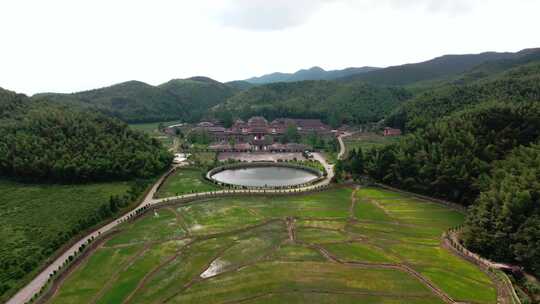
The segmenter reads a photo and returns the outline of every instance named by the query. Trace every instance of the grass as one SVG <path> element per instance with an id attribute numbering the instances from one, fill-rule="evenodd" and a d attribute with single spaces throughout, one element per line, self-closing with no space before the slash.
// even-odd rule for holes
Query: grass
<path id="1" fill-rule="evenodd" d="M 382 267 L 377 263 L 407 264 L 459 302 L 496 303 L 496 292 L 490 279 L 475 266 L 453 255 L 440 246 L 440 235 L 446 229 L 463 221 L 463 215 L 439 205 L 377 188 L 364 188 L 356 192 L 356 205 L 352 210 L 351 189 L 342 188 L 309 195 L 286 197 L 249 197 L 214 199 L 160 209 L 157 217 L 151 213 L 136 221 L 120 225 L 121 232 L 108 242 L 70 275 L 53 301 L 68 299 L 78 302 L 120 303 L 130 297 L 130 303 L 219 303 L 234 302 L 257 303 L 413 303 L 443 303 L 438 297 L 417 279 L 404 271 Z M 325 252 L 338 259 L 340 264 L 326 258 Z M 92 274 L 86 270 L 93 267 L 100 273 Z M 357 263 L 369 263 L 371 267 L 362 266 Z"/>
<path id="2" fill-rule="evenodd" d="M 110 195 L 123 195 L 131 185 L 127 182 L 98 183 L 81 185 L 31 184 L 21 183 L 0 179 L 0 238 L 2 242 L 0 249 L 0 265 L 5 265 L 0 272 L 0 285 L 6 286 L 13 291 L 32 276 L 37 269 L 41 265 L 53 254 L 56 247 L 63 244 L 69 240 L 69 232 L 75 229 L 79 221 L 94 216 L 101 205 L 108 204 Z M 0 300 L 6 300 L 3 296 Z"/>
<path id="3" fill-rule="evenodd" d="M 269 261 L 242 268 L 226 276 L 219 276 L 212 279 L 203 281 L 193 286 L 173 299 L 172 303 L 201 303 L 202 298 L 207 303 L 221 303 L 271 293 L 281 293 L 299 290 L 307 293 L 311 290 L 328 291 L 339 291 L 343 293 L 353 292 L 374 293 L 393 293 L 402 297 L 411 296 L 418 296 L 433 297 L 427 289 L 417 281 L 410 279 L 407 274 L 384 269 L 357 269 L 337 264 L 314 262 L 291 262 Z"/>
<path id="4" fill-rule="evenodd" d="M 358 150 L 360 147 L 364 150 L 370 149 L 376 147 L 381 147 L 390 144 L 394 143 L 399 142 L 400 136 L 391 136 L 386 137 L 376 133 L 359 133 L 354 135 L 344 138 L 344 143 L 347 151 L 349 152 L 353 150 Z"/>
<path id="5" fill-rule="evenodd" d="M 65 283 L 65 288 L 61 289 L 55 297 L 55 303 L 61 304 L 64 303 L 83 303 L 97 296 L 103 285 L 120 269 L 126 266 L 130 260 L 136 256 L 142 249 L 142 245 L 136 246 L 117 248 L 103 248 L 97 251 L 88 262 L 83 264 L 70 280 Z"/>
<path id="6" fill-rule="evenodd" d="M 190 160 L 202 167 L 208 167 L 213 165 L 216 158 L 216 153 L 214 152 L 191 152 L 192 154 L 190 158 Z"/>
<path id="7" fill-rule="evenodd" d="M 351 242 L 349 243 L 342 243 L 330 244 L 324 245 L 325 250 L 326 249 L 340 260 L 347 262 L 353 262 L 358 261 L 362 262 L 383 263 L 389 263 L 396 262 L 398 259 L 389 255 L 382 250 L 370 245 L 359 243 Z"/>
<path id="8" fill-rule="evenodd" d="M 195 168 L 179 168 L 173 175 L 168 178 L 156 194 L 158 198 L 169 197 L 190 193 L 215 191 L 220 188 L 215 185 L 203 179 L 203 175 L 205 171 Z"/>
<path id="9" fill-rule="evenodd" d="M 158 135 L 162 134 L 158 129 L 159 125 L 162 124 L 166 127 L 167 126 L 175 124 L 181 123 L 181 121 L 167 121 L 163 122 L 144 123 L 134 124 L 129 124 L 129 127 L 135 130 L 141 131 L 153 135 Z"/>
<path id="10" fill-rule="evenodd" d="M 156 139 L 162 143 L 164 147 L 168 148 L 172 148 L 174 144 L 173 136 L 168 135 L 158 130 L 160 124 L 166 127 L 171 125 L 180 123 L 180 121 L 166 121 L 164 122 L 145 123 L 135 124 L 130 124 L 128 125 L 131 129 L 143 132 Z"/>

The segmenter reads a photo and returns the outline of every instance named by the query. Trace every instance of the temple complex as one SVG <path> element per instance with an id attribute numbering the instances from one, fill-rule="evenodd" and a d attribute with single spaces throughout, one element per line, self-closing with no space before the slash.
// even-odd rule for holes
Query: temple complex
<path id="1" fill-rule="evenodd" d="M 317 134 L 319 136 L 335 136 L 331 128 L 317 119 L 298 119 L 282 118 L 269 122 L 265 118 L 257 116 L 251 118 L 246 122 L 242 120 L 236 120 L 230 128 L 226 128 L 222 125 L 218 123 L 208 122 L 202 122 L 198 124 L 194 131 L 208 132 L 214 142 L 209 148 L 218 151 L 277 151 L 281 152 L 292 151 L 296 152 L 305 150 L 310 147 L 296 143 L 280 143 L 282 138 L 286 135 L 288 128 L 295 128 L 299 135 Z"/>

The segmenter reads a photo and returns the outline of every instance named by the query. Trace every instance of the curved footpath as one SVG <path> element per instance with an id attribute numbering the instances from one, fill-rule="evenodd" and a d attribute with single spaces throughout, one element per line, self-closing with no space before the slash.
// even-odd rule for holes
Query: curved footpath
<path id="1" fill-rule="evenodd" d="M 136 212 L 142 208 L 168 201 L 191 198 L 196 198 L 205 194 L 220 195 L 220 194 L 229 195 L 236 193 L 240 194 L 249 193 L 261 193 L 265 194 L 293 192 L 305 192 L 329 185 L 334 175 L 333 165 L 328 163 L 322 154 L 318 153 L 313 153 L 315 159 L 323 165 L 328 173 L 326 178 L 315 184 L 309 186 L 287 190 L 223 190 L 204 193 L 188 194 L 180 196 L 161 199 L 154 199 L 154 196 L 165 179 L 176 167 L 173 168 L 159 178 L 138 206 L 131 211 L 90 233 L 84 237 L 67 249 L 44 269 L 30 282 L 16 293 L 13 297 L 6 302 L 6 304 L 21 304 L 29 302 L 48 282 L 49 278 L 67 262 L 70 256 L 74 256 L 78 253 L 81 246 L 86 244 L 90 241 L 111 230 L 123 222 L 136 215 Z M 344 151 L 344 146 L 340 136 L 338 138 L 342 150 L 339 155 L 343 155 Z"/>

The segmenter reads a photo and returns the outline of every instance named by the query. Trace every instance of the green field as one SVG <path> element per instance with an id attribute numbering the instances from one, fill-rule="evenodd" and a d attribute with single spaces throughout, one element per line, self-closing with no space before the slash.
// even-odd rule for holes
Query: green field
<path id="1" fill-rule="evenodd" d="M 171 136 L 159 131 L 158 127 L 161 123 L 163 126 L 167 126 L 180 123 L 180 121 L 168 121 L 164 122 L 145 123 L 137 124 L 129 124 L 130 128 L 146 133 L 150 136 L 156 139 L 162 143 L 164 147 L 169 148 L 173 148 L 174 144 L 174 136 Z M 178 137 L 177 140 L 181 140 Z"/>
<path id="2" fill-rule="evenodd" d="M 213 191 L 219 189 L 216 185 L 205 180 L 204 181 L 203 175 L 206 171 L 195 168 L 181 168 L 168 178 L 157 193 L 157 197 L 159 198 L 176 196 L 189 193 Z"/>
<path id="3" fill-rule="evenodd" d="M 374 133 L 359 133 L 354 135 L 344 138 L 344 142 L 346 147 L 347 152 L 361 148 L 364 150 L 369 149 L 375 147 L 379 147 L 390 144 L 394 143 L 399 142 L 400 136 L 395 136 L 387 137 Z"/>
<path id="4" fill-rule="evenodd" d="M 440 205 L 373 188 L 359 189 L 342 188 L 309 195 L 289 197 L 255 197 L 214 199 L 172 207 L 166 207 L 119 227 L 120 232 L 108 239 L 68 277 L 50 303 L 307 303 L 444 303 L 441 299 L 426 285 L 403 269 L 407 265 L 457 301 L 476 303 L 496 303 L 496 292 L 490 279 L 476 267 L 444 250 L 439 246 L 441 233 L 448 228 L 463 222 L 463 215 Z"/>
<path id="5" fill-rule="evenodd" d="M 216 159 L 216 152 L 192 152 L 192 154 L 189 159 L 195 164 L 203 168 L 213 167 L 215 159 Z"/>
<path id="6" fill-rule="evenodd" d="M 123 195 L 129 187 L 129 183 L 123 182 L 88 184 L 84 185 L 26 184 L 4 180 L 0 180 L 0 238 L 2 242 L 0 249 L 0 285 L 4 291 L 14 289 L 26 279 L 30 277 L 29 273 L 36 270 L 57 248 L 67 242 L 71 237 L 70 232 L 74 230 L 81 220 L 85 220 L 95 215 L 101 205 L 108 204 L 110 195 Z"/>
<path id="7" fill-rule="evenodd" d="M 152 135 L 159 135 L 161 134 L 158 129 L 159 125 L 162 124 L 165 126 L 181 123 L 181 121 L 168 121 L 164 122 L 145 123 L 135 124 L 129 124 L 129 127 L 136 130 L 151 134 Z"/>

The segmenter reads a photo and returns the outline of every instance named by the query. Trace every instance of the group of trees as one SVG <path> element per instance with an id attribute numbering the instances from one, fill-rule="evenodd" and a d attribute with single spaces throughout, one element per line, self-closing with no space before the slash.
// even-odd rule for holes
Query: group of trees
<path id="1" fill-rule="evenodd" d="M 194 144 L 208 145 L 212 142 L 212 138 L 208 131 L 202 130 L 195 130 L 190 132 L 189 132 L 186 137 L 187 142 Z"/>
<path id="2" fill-rule="evenodd" d="M 540 144 L 536 143 L 528 147 L 521 146 L 515 149 L 503 160 L 496 162 L 487 181 L 474 205 L 469 211 L 466 228 L 463 234 L 463 239 L 466 246 L 475 251 L 492 259 L 503 261 L 518 262 L 537 275 L 540 275 Z"/>
<path id="3" fill-rule="evenodd" d="M 18 111 L 12 111 L 9 117 L 0 118 L 0 175 L 43 181 L 77 182 L 142 178 L 154 176 L 167 168 L 172 160 L 172 155 L 165 150 L 158 141 L 138 132 L 132 130 L 124 123 L 97 113 L 73 110 L 41 102 L 35 103 L 30 102 Z"/>

